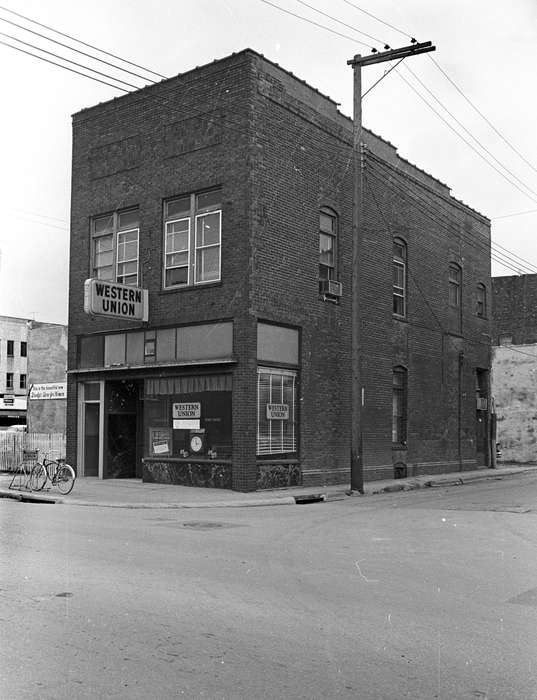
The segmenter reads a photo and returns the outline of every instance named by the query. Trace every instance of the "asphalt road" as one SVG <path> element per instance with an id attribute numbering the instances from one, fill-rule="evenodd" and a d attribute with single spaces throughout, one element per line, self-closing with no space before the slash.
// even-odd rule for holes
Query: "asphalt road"
<path id="1" fill-rule="evenodd" d="M 0 499 L 0 697 L 5 700 L 88 698 L 166 699 L 171 698 L 247 699 L 276 698 L 387 700 L 537 700 L 537 477 L 529 475 L 497 481 L 299 506 L 159 511 L 30 504 Z"/>

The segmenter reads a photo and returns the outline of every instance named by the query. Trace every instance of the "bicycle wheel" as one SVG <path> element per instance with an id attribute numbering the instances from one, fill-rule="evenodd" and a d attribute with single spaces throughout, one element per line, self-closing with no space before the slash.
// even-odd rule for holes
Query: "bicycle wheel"
<path id="1" fill-rule="evenodd" d="M 46 482 L 47 478 L 47 473 L 45 468 L 43 464 L 39 463 L 33 467 L 31 472 L 29 482 L 28 482 L 30 490 L 34 491 L 38 491 L 42 490 Z"/>
<path id="2" fill-rule="evenodd" d="M 56 474 L 55 481 L 59 491 L 64 495 L 67 495 L 72 489 L 74 485 L 75 478 L 75 473 L 73 469 L 70 465 L 65 464 L 60 466 L 59 466 Z"/>

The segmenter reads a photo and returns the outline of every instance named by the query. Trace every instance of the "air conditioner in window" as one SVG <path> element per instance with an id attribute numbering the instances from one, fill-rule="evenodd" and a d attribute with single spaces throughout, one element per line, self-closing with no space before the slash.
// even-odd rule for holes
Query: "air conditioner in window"
<path id="1" fill-rule="evenodd" d="M 329 280 L 320 280 L 319 285 L 319 292 L 326 297 L 336 299 L 342 297 L 342 283 L 338 281 L 327 279 Z"/>
<path id="2" fill-rule="evenodd" d="M 487 398 L 477 397 L 476 404 L 477 402 L 477 410 L 481 410 L 486 411 L 488 408 L 488 403 Z"/>

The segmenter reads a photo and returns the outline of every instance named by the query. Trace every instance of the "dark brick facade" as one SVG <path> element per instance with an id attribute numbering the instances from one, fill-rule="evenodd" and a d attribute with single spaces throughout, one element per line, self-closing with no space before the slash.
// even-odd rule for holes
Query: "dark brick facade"
<path id="1" fill-rule="evenodd" d="M 242 490 L 301 483 L 305 485 L 349 483 L 351 407 L 351 377 L 352 124 L 328 98 L 254 52 L 248 50 L 164 82 L 74 115 L 71 264 L 70 270 L 68 460 L 77 461 L 77 343 L 80 336 L 117 330 L 126 325 L 83 313 L 83 280 L 90 276 L 90 217 L 136 204 L 140 211 L 140 261 L 143 287 L 150 290 L 149 328 L 231 319 L 234 324 L 232 488 Z M 442 472 L 485 465 L 486 451 L 478 442 L 480 416 L 476 412 L 476 369 L 490 369 L 489 319 L 476 313 L 476 285 L 484 284 L 490 297 L 490 236 L 488 220 L 449 196 L 449 188 L 399 157 L 393 146 L 365 131 L 364 167 L 363 240 L 360 268 L 360 343 L 365 479 L 387 478 L 397 474 Z M 164 199 L 218 185 L 223 192 L 222 281 L 203 288 L 162 291 L 162 207 Z M 300 334 L 298 444 L 297 460 L 256 459 L 257 321 L 297 328 Z M 340 304 L 319 297 L 319 210 L 324 206 L 336 213 L 338 223 L 337 278 L 344 286 Z M 407 445 L 392 445 L 392 376 L 394 366 L 404 366 L 408 376 Z M 392 315 L 393 239 L 396 235 L 407 244 L 407 317 L 400 321 Z M 461 313 L 453 315 L 448 303 L 448 264 L 457 263 L 461 272 Z M 107 380 L 105 370 L 91 376 Z"/>
<path id="2" fill-rule="evenodd" d="M 492 278 L 492 290 L 493 344 L 498 345 L 506 342 L 517 345 L 537 343 L 537 275 L 515 275 L 496 277 Z"/>

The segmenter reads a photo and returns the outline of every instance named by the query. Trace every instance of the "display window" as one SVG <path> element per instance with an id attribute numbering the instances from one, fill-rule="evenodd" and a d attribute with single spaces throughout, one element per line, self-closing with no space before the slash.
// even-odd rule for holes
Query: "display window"
<path id="1" fill-rule="evenodd" d="M 232 406 L 231 375 L 209 375 L 192 377 L 176 377 L 146 381 L 144 404 L 144 421 L 146 428 L 145 453 L 147 457 L 170 457 L 188 459 L 230 459 L 232 451 Z"/>

